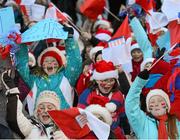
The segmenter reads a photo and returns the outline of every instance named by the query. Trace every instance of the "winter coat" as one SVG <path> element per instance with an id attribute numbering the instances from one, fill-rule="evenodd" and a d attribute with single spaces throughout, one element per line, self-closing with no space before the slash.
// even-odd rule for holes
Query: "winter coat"
<path id="1" fill-rule="evenodd" d="M 132 63 L 133 71 L 131 73 L 131 81 L 133 82 L 138 74 L 140 73 L 140 67 L 143 60 L 139 61 L 141 62 L 136 62 L 133 60 L 132 59 Z"/>
<path id="2" fill-rule="evenodd" d="M 130 24 L 132 29 L 137 42 L 141 49 L 143 53 L 144 61 L 147 58 L 152 58 L 152 54 L 153 50 L 150 42 L 148 39 L 148 37 L 141 24 L 137 18 L 136 17 L 132 19 Z"/>
<path id="3" fill-rule="evenodd" d="M 60 109 L 61 108 L 62 109 L 69 108 L 72 104 L 73 97 L 72 92 L 73 91 L 71 87 L 72 86 L 74 86 L 78 77 L 81 72 L 81 64 L 82 62 L 79 49 L 73 38 L 69 38 L 65 40 L 67 65 L 57 73 L 53 75 L 51 75 L 47 77 L 38 76 L 30 74 L 30 71 L 28 65 L 28 50 L 27 46 L 23 45 L 22 45 L 20 50 L 16 53 L 17 63 L 17 68 L 20 74 L 24 80 L 32 90 L 34 98 L 37 99 L 37 98 L 42 91 L 47 90 L 53 91 L 56 92 L 59 97 L 61 101 Z"/>
<path id="4" fill-rule="evenodd" d="M 144 87 L 148 80 L 144 80 L 138 77 L 137 77 L 131 87 L 125 101 L 125 111 L 128 118 L 130 124 L 138 139 L 158 139 L 158 131 L 156 122 L 158 122 L 155 119 L 150 117 L 143 112 L 140 108 L 140 94 L 143 87 Z M 178 133 L 180 134 L 180 122 L 176 120 L 176 124 L 178 129 Z"/>
<path id="5" fill-rule="evenodd" d="M 13 132 L 23 139 L 50 139 L 51 137 L 50 133 L 53 132 L 54 134 L 61 131 L 55 129 L 57 128 L 53 126 L 56 126 L 52 123 L 48 126 L 43 125 L 41 122 L 34 117 L 29 118 L 25 117 L 22 111 L 22 107 L 23 107 L 18 95 L 14 94 L 13 95 L 7 96 L 8 100 L 7 107 L 7 119 L 6 117 L 9 126 Z M 67 137 L 61 132 L 60 137 L 65 138 Z M 54 132 L 55 130 L 56 130 L 56 132 Z"/>

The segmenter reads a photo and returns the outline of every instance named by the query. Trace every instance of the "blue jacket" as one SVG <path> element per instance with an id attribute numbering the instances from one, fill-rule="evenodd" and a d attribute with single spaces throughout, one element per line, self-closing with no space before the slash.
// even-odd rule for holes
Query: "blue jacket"
<path id="1" fill-rule="evenodd" d="M 125 111 L 128 118 L 130 124 L 136 135 L 138 139 L 158 139 L 158 131 L 155 119 L 148 116 L 140 109 L 140 97 L 141 91 L 144 86 L 147 82 L 149 80 L 144 80 L 138 77 L 137 77 L 131 86 L 125 101 Z M 176 121 L 176 123 L 178 130 L 179 136 L 180 134 L 180 122 L 178 121 Z"/>
<path id="2" fill-rule="evenodd" d="M 138 19 L 136 18 L 137 17 L 133 18 L 130 24 L 132 29 L 137 42 L 140 47 L 142 51 L 144 56 L 144 60 L 147 58 L 152 58 L 152 54 L 153 50 L 150 42 L 148 39 L 148 37 L 146 33 Z"/>
<path id="3" fill-rule="evenodd" d="M 61 103 L 60 107 L 61 109 L 65 109 L 70 107 L 67 100 L 70 100 L 66 98 L 68 98 L 63 95 L 63 91 L 71 91 L 71 86 L 75 86 L 76 81 L 79 76 L 81 72 L 82 61 L 78 45 L 75 42 L 73 38 L 69 38 L 65 40 L 65 44 L 67 64 L 65 68 L 61 69 L 57 74 L 51 75 L 47 77 L 38 76 L 30 74 L 30 72 L 28 64 L 28 50 L 27 46 L 23 45 L 22 45 L 20 50 L 16 53 L 17 63 L 17 68 L 19 72 L 24 80 L 28 85 L 28 86 L 32 88 L 33 96 L 35 96 L 35 100 L 37 100 L 37 98 L 42 91 L 47 90 L 53 91 L 56 92 L 60 99 L 60 103 Z"/>

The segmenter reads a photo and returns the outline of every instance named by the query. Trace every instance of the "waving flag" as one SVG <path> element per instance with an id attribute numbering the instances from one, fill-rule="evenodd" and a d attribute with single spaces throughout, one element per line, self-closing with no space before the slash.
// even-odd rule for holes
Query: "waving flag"
<path id="1" fill-rule="evenodd" d="M 128 4 L 130 5 L 135 4 L 135 3 L 139 5 L 143 8 L 146 13 L 149 13 L 149 10 L 153 9 L 153 0 L 129 0 Z"/>
<path id="2" fill-rule="evenodd" d="M 61 22 L 62 23 L 66 21 L 67 21 L 67 17 L 55 6 L 51 1 L 49 4 L 49 6 L 46 12 L 45 17 L 46 18 L 52 18 L 56 20 Z"/>
<path id="3" fill-rule="evenodd" d="M 127 40 L 130 36 L 131 38 L 131 32 L 128 22 L 128 16 L 126 16 L 126 17 L 121 25 L 111 39 L 119 38 L 120 37 L 125 36 L 123 37 Z"/>
<path id="4" fill-rule="evenodd" d="M 180 43 L 180 23 L 179 25 L 175 19 L 174 21 L 172 21 L 168 24 L 168 28 L 170 33 L 171 47 L 175 45 L 177 42 L 177 44 Z"/>
<path id="5" fill-rule="evenodd" d="M 113 65 L 119 65 L 121 64 L 123 68 L 126 72 L 128 72 L 132 70 L 131 57 L 130 51 L 131 41 L 132 40 L 131 35 L 131 31 L 128 22 L 128 15 L 124 20 L 123 22 L 110 41 L 108 42 L 109 48 L 107 48 L 103 49 L 102 54 L 103 59 L 107 61 L 111 61 L 115 64 Z"/>
<path id="6" fill-rule="evenodd" d="M 84 2 L 80 7 L 80 9 L 81 13 L 90 19 L 95 20 L 96 20 L 99 14 L 100 16 L 103 12 L 104 8 L 106 4 L 105 0 L 84 0 Z"/>
<path id="7" fill-rule="evenodd" d="M 166 15 L 169 21 L 172 21 L 178 19 L 178 14 L 180 11 L 180 0 L 164 0 L 161 8 L 162 12 Z"/>
<path id="8" fill-rule="evenodd" d="M 64 133 L 67 137 L 74 139 L 80 139 L 84 137 L 90 133 L 90 131 L 93 131 L 95 135 L 96 135 L 98 139 L 102 139 L 107 140 L 109 135 L 110 130 L 110 126 L 107 124 L 101 121 L 92 114 L 89 112 L 85 110 L 78 108 L 74 107 L 69 109 L 64 110 L 60 110 L 48 111 L 48 112 L 52 119 L 55 123 Z M 83 126 L 82 126 L 80 121 L 79 123 L 77 117 L 82 114 L 85 114 L 87 117 L 88 125 L 86 124 Z"/>

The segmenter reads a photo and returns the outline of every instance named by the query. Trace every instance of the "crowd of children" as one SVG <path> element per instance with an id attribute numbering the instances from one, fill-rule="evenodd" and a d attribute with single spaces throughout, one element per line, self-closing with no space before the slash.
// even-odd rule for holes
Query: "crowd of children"
<path id="1" fill-rule="evenodd" d="M 16 24 L 19 28 L 14 34 L 10 31 L 7 38 L 11 43 L 4 45 L 2 42 L 4 34 L 0 34 L 0 99 L 0 139 L 73 139 L 180 139 L 180 133 L 180 91 L 180 26 L 177 7 L 180 6 L 180 0 L 175 1 L 169 0 L 162 1 L 158 0 L 146 1 L 140 0 L 135 3 L 131 1 L 113 2 L 110 0 L 100 0 L 94 3 L 86 0 L 77 0 L 70 2 L 67 0 L 60 1 L 56 0 L 39 0 L 29 1 L 27 5 L 25 0 L 18 1 L 14 0 L 3 0 L 0 4 L 0 11 L 8 7 L 12 7 Z M 53 18 L 57 24 L 61 25 L 61 32 L 67 33 L 67 39 L 60 39 L 53 36 L 53 33 L 56 28 L 52 29 L 52 37 L 22 43 L 23 33 L 31 29 L 41 21 L 49 18 Z M 109 51 L 108 57 L 112 60 L 107 60 L 107 50 L 110 48 L 119 47 L 124 48 L 124 44 L 126 48 L 126 51 L 119 52 L 118 56 Z M 176 6 L 170 16 L 168 12 L 170 4 Z M 102 11 L 94 18 L 101 5 L 105 4 Z M 86 6 L 92 6 L 87 11 L 81 10 Z M 125 62 L 124 56 L 130 56 L 130 60 Z M 172 19 L 168 18 L 174 14 L 178 14 Z M 163 17 L 155 16 L 155 14 L 163 14 Z M 121 61 L 115 61 L 117 56 Z M 114 44 L 110 42 L 117 40 Z M 121 43 L 123 38 L 125 42 Z M 53 116 L 54 111 L 57 113 Z M 117 39 L 121 38 L 121 42 Z"/>

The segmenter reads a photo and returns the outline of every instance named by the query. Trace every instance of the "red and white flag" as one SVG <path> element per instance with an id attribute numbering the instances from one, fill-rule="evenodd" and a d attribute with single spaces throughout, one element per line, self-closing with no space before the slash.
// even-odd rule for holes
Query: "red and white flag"
<path id="1" fill-rule="evenodd" d="M 64 133 L 68 138 L 75 139 L 80 139 L 86 136 L 91 132 L 89 131 L 93 131 L 95 135 L 96 135 L 98 139 L 102 139 L 107 140 L 109 136 L 110 128 L 110 126 L 97 118 L 91 113 L 87 111 L 76 107 L 74 107 L 67 109 L 63 110 L 59 110 L 49 111 L 48 112 L 52 119 L 55 123 Z M 78 118 L 81 114 L 85 114 L 87 117 L 88 124 L 82 124 L 80 120 Z"/>
<path id="2" fill-rule="evenodd" d="M 128 22 L 128 16 L 127 16 L 119 28 L 109 42 L 108 41 L 109 48 L 107 48 L 103 49 L 102 54 L 104 60 L 111 61 L 115 64 L 113 65 L 125 64 L 130 62 L 131 60 L 130 48 L 131 44 L 131 31 Z"/>
<path id="3" fill-rule="evenodd" d="M 177 24 L 179 23 L 175 20 L 170 22 L 169 21 L 168 28 L 170 33 L 170 37 L 171 47 L 172 47 L 176 44 L 180 43 L 180 24 Z"/>
<path id="4" fill-rule="evenodd" d="M 55 6 L 51 1 L 49 4 L 49 6 L 46 12 L 45 17 L 46 18 L 51 18 L 56 19 L 56 20 L 61 22 L 62 23 L 67 21 L 67 17 Z"/>

